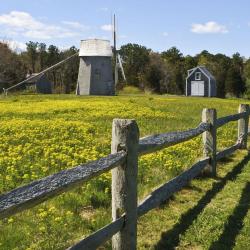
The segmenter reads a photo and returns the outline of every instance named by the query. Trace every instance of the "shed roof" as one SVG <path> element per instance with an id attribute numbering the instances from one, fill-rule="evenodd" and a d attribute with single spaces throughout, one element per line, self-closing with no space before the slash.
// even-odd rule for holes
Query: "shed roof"
<path id="1" fill-rule="evenodd" d="M 188 77 L 195 72 L 196 69 L 200 69 L 208 78 L 215 80 L 215 78 L 208 69 L 204 66 L 198 66 L 189 70 L 188 71 Z"/>
<path id="2" fill-rule="evenodd" d="M 82 40 L 80 45 L 80 49 L 79 56 L 106 56 L 111 57 L 112 55 L 112 51 L 109 40 L 95 39 L 89 39 L 87 40 Z"/>

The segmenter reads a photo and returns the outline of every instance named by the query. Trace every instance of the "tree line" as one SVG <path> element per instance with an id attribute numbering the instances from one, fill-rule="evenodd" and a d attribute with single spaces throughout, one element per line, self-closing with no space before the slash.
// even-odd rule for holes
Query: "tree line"
<path id="1" fill-rule="evenodd" d="M 129 83 L 143 89 L 147 88 L 161 94 L 167 93 L 170 94 L 185 94 L 185 88 L 187 73 L 187 71 L 199 65 L 204 66 L 213 74 L 217 82 L 217 96 L 220 97 L 233 96 L 238 97 L 244 94 L 250 94 L 250 59 L 247 60 L 238 53 L 233 54 L 232 57 L 227 56 L 223 54 L 212 54 L 205 50 L 194 56 L 189 55 L 185 56 L 175 47 L 169 49 L 160 53 L 155 52 L 143 46 L 135 44 L 128 44 L 121 47 L 120 52 L 121 56 L 122 56 L 124 69 Z"/>
<path id="2" fill-rule="evenodd" d="M 71 48 L 64 50 L 60 50 L 57 46 L 53 45 L 48 46 L 44 43 L 33 42 L 31 41 L 26 44 L 26 51 L 19 53 L 12 51 L 9 47 L 7 43 L 0 43 L 0 88 L 7 88 L 25 79 L 29 75 L 33 73 L 38 73 L 45 69 L 70 56 L 76 53 L 79 50 L 73 46 Z M 53 82 L 54 88 L 54 93 L 69 93 L 75 89 L 77 79 L 78 75 L 79 63 L 79 59 L 75 57 L 71 59 L 70 63 L 66 63 L 46 74 L 50 81 Z"/>
<path id="3" fill-rule="evenodd" d="M 220 97 L 232 96 L 239 97 L 243 95 L 250 95 L 250 58 L 246 59 L 237 52 L 230 57 L 220 53 L 216 54 L 212 54 L 205 50 L 194 56 L 188 55 L 184 56 L 175 46 L 169 49 L 160 53 L 141 45 L 129 43 L 120 47 L 119 53 L 122 59 L 123 65 L 127 80 L 127 84 L 123 82 L 122 78 L 118 79 L 120 88 L 126 84 L 135 86 L 143 90 L 148 89 L 156 93 L 163 94 L 176 94 L 181 95 L 185 94 L 185 83 L 188 70 L 202 64 L 215 76 L 217 83 L 217 96 Z M 64 50 L 60 50 L 56 45 L 47 45 L 43 43 L 28 41 L 26 51 L 19 53 L 13 51 L 4 43 L 0 43 L 0 88 L 6 88 L 24 79 L 27 74 L 39 72 L 48 67 L 76 53 L 78 48 L 74 47 Z M 55 70 L 51 71 L 48 75 L 49 79 L 54 83 L 54 89 L 59 92 L 64 93 L 69 93 L 75 89 L 78 75 L 79 63 L 79 58 L 76 57 L 69 63 L 64 64 Z"/>

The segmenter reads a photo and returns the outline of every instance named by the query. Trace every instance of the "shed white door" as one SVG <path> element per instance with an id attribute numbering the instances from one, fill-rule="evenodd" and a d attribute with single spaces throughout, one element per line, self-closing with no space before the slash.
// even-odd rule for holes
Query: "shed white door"
<path id="1" fill-rule="evenodd" d="M 191 81 L 191 95 L 194 96 L 204 96 L 204 81 Z"/>

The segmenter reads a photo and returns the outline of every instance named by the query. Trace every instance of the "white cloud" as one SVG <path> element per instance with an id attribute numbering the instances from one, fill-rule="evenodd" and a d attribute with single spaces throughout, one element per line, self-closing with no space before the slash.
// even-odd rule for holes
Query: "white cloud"
<path id="1" fill-rule="evenodd" d="M 163 32 L 162 34 L 165 38 L 166 36 L 167 38 L 168 34 L 167 32 Z"/>
<path id="2" fill-rule="evenodd" d="M 22 42 L 11 40 L 6 39 L 2 39 L 1 41 L 0 39 L 0 42 L 7 44 L 10 49 L 14 51 L 18 52 L 18 53 L 26 50 L 26 44 Z"/>
<path id="3" fill-rule="evenodd" d="M 72 31 L 67 27 L 56 25 L 44 23 L 36 19 L 26 12 L 12 11 L 8 14 L 0 15 L 0 27 L 2 27 L 2 32 L 9 36 L 21 36 L 29 38 L 42 39 L 63 38 L 80 36 L 81 34 L 78 30 Z M 83 28 L 83 25 L 76 22 L 70 22 L 64 21 L 67 23 L 63 23 L 67 26 L 71 25 L 71 29 L 73 25 L 75 29 L 80 27 Z"/>
<path id="4" fill-rule="evenodd" d="M 107 25 L 102 25 L 101 28 L 102 30 L 107 31 L 112 31 L 113 29 L 113 28 L 112 24 L 105 24 Z"/>
<path id="5" fill-rule="evenodd" d="M 13 50 L 21 51 L 25 51 L 26 49 L 26 44 L 22 42 L 16 41 L 11 40 L 11 41 L 8 42 L 9 47 Z"/>
<path id="6" fill-rule="evenodd" d="M 228 33 L 226 26 L 222 25 L 219 24 L 213 21 L 211 21 L 204 24 L 192 24 L 191 31 L 194 33 L 202 34 L 211 33 Z"/>

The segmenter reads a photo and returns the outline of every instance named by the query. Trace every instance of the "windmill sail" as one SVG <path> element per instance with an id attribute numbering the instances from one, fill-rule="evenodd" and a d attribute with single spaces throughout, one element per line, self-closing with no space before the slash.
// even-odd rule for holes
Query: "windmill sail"
<path id="1" fill-rule="evenodd" d="M 124 70 L 122 63 L 122 60 L 120 54 L 117 54 L 118 61 L 119 67 L 121 70 L 123 78 L 125 82 L 127 81 L 126 78 Z"/>
<path id="2" fill-rule="evenodd" d="M 126 78 L 123 67 L 121 58 L 119 54 L 117 49 L 116 32 L 116 17 L 114 13 L 113 26 L 113 31 L 114 47 L 114 57 L 115 63 L 114 72 L 114 76 L 115 86 L 117 86 L 118 80 L 119 79 L 118 74 L 119 68 L 121 69 L 122 75 L 123 78 L 126 83 Z"/>
<path id="3" fill-rule="evenodd" d="M 114 75 L 115 86 L 117 86 L 118 80 L 118 71 L 117 58 L 117 54 L 116 39 L 116 18 L 114 13 L 113 26 L 113 31 L 114 47 L 114 58 L 115 62 Z"/>

